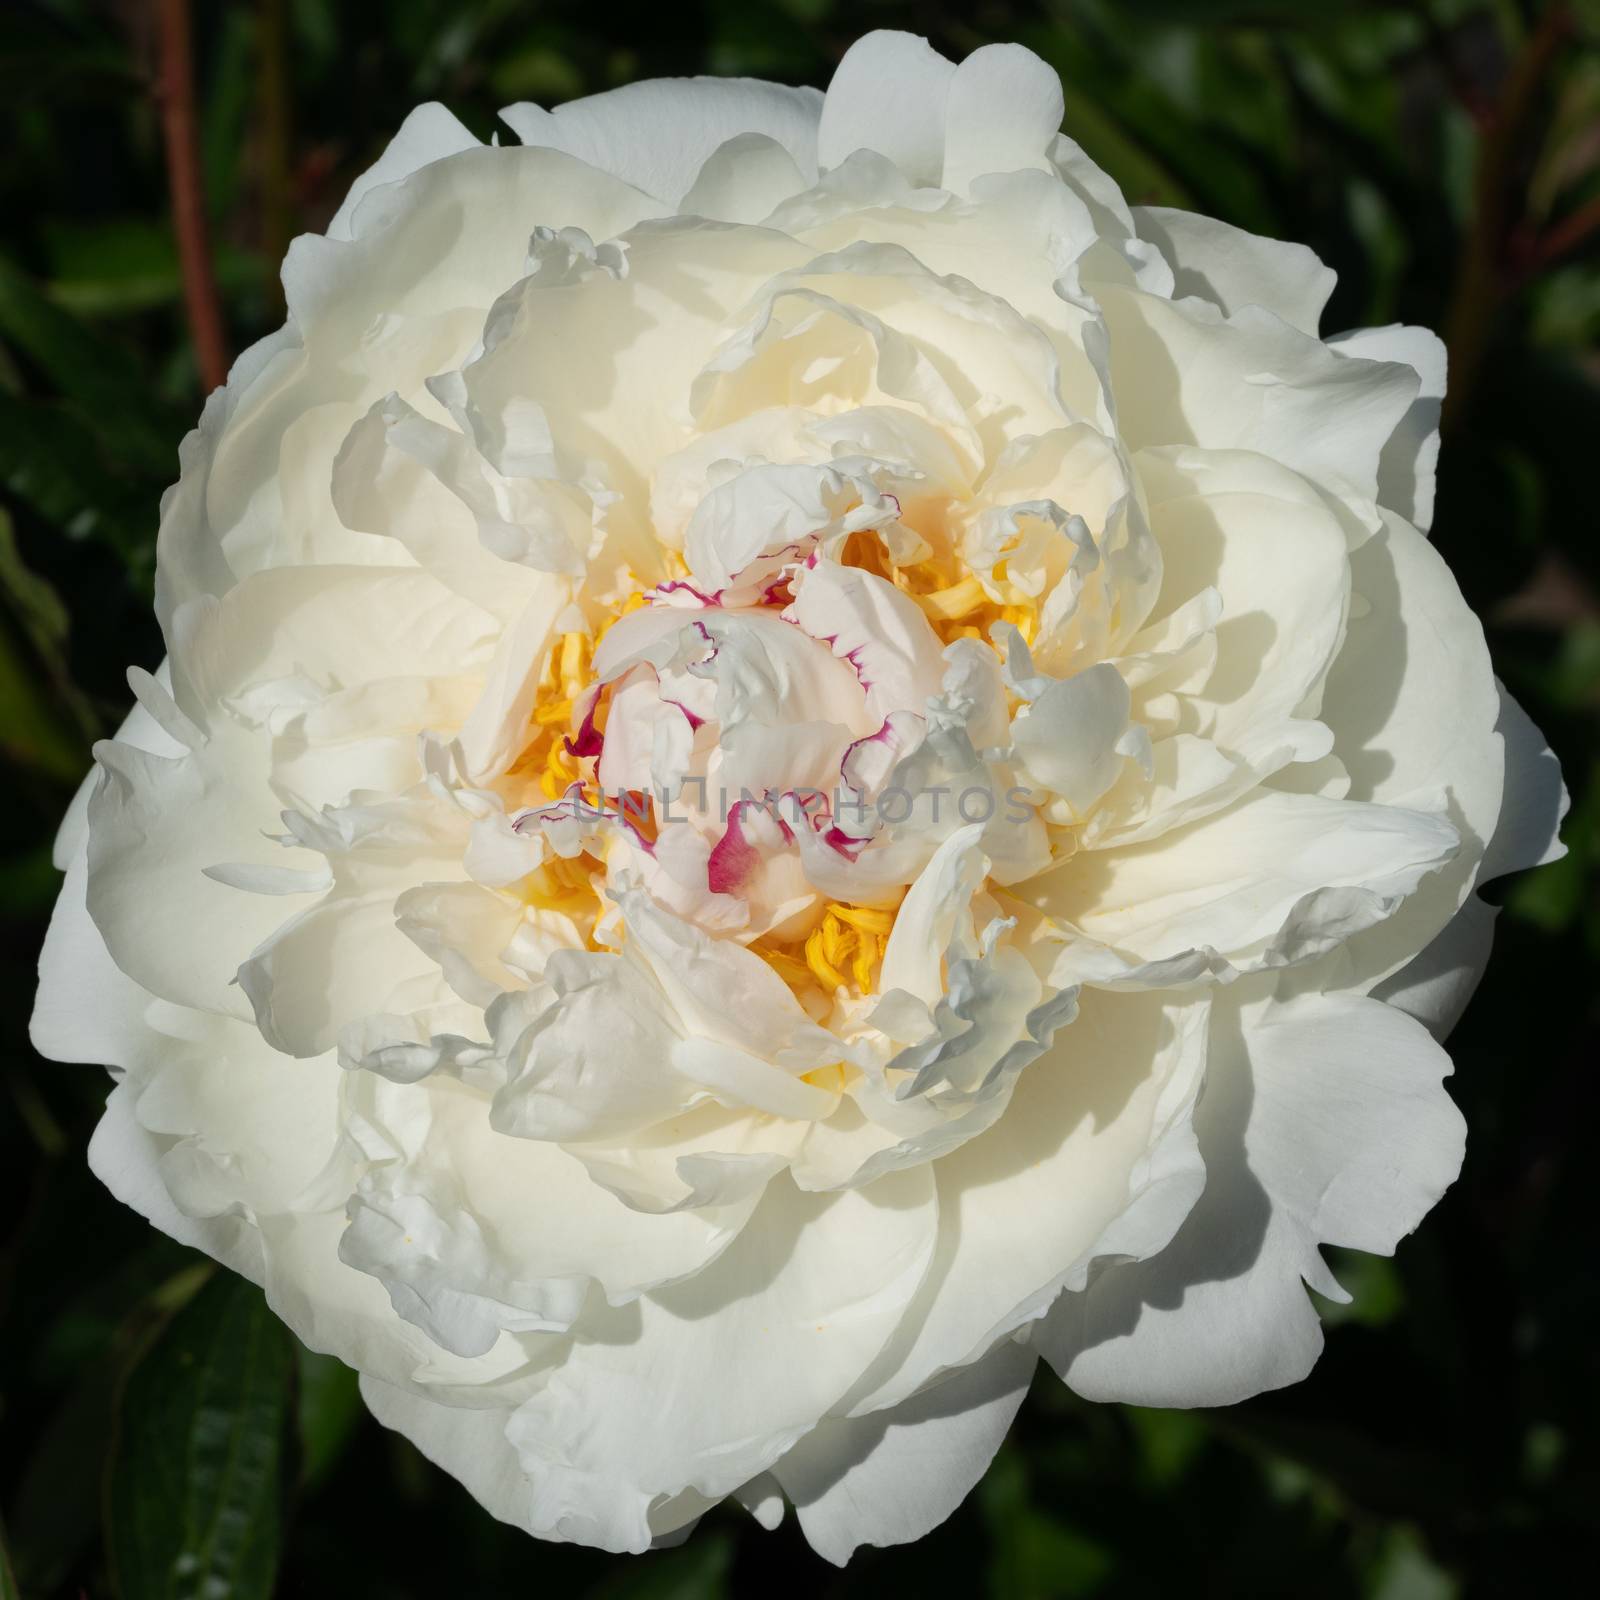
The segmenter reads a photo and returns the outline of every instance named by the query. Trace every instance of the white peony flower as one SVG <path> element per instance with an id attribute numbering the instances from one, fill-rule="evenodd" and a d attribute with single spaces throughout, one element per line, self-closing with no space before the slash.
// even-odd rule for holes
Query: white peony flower
<path id="1" fill-rule="evenodd" d="M 367 1403 L 502 1517 L 540 1536 L 642 1551 L 732 1494 L 771 1527 L 789 1502 L 825 1557 L 917 1537 L 947 1516 L 985 1470 L 1042 1356 L 1082 1396 L 1169 1405 L 1222 1404 L 1304 1376 L 1322 1343 L 1308 1288 L 1342 1299 L 1319 1245 L 1389 1252 L 1453 1180 L 1463 1147 L 1440 1044 L 1487 957 L 1486 876 L 1551 857 L 1561 786 L 1539 736 L 1494 682 L 1480 629 L 1427 538 L 1444 355 L 1431 333 L 1397 326 L 1324 341 L 1317 323 L 1333 277 L 1309 252 L 1182 212 L 1137 209 L 1063 136 L 1058 79 L 1023 48 L 988 46 L 954 67 L 914 37 L 877 32 L 850 50 L 826 96 L 749 81 L 652 81 L 562 107 L 505 112 L 521 145 L 483 147 L 437 105 L 418 109 L 329 226 L 287 255 L 288 325 L 244 355 L 190 437 L 161 519 L 158 607 L 169 651 L 62 831 L 65 884 L 41 963 L 39 1049 L 116 1074 L 90 1160 L 109 1188 L 164 1229 L 256 1280 L 302 1340 L 359 1368 Z"/>

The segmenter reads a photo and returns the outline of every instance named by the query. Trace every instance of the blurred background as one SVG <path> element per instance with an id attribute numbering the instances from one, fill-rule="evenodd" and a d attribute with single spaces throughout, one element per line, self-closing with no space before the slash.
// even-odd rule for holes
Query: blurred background
<path id="1" fill-rule="evenodd" d="M 5 0 L 0 19 L 0 854 L 0 1027 L 0 1595 L 153 1597 L 582 1595 L 715 1597 L 786 1586 L 840 1596 L 917 1589 L 997 1595 L 1294 1594 L 1400 1599 L 1578 1591 L 1600 1508 L 1595 1128 L 1600 1127 L 1600 540 L 1600 5 L 1492 0 L 1058 0 L 1054 1 L 690 0 L 638 8 L 583 0 L 190 0 Z M 1022 41 L 1062 72 L 1069 132 L 1137 200 L 1197 208 L 1256 231 L 1309 242 L 1341 275 L 1327 327 L 1409 320 L 1446 334 L 1453 372 L 1434 538 L 1486 625 L 1498 670 L 1556 746 L 1573 794 L 1566 860 L 1490 890 L 1503 904 L 1494 963 L 1452 1045 L 1471 1136 L 1463 1178 L 1398 1257 L 1336 1260 L 1355 1303 L 1325 1308 L 1330 1347 L 1308 1383 L 1220 1413 L 1088 1407 L 1046 1378 L 984 1483 L 945 1528 L 909 1550 L 861 1553 L 842 1575 L 810 1554 L 791 1521 L 774 1535 L 723 1509 L 683 1549 L 627 1559 L 536 1543 L 492 1521 L 455 1483 L 364 1416 L 350 1372 L 297 1346 L 250 1288 L 154 1233 L 89 1177 L 83 1151 L 108 1085 L 98 1071 L 39 1062 L 25 1040 L 35 960 L 56 885 L 48 843 L 96 738 L 115 729 L 131 702 L 123 671 L 163 654 L 150 607 L 157 502 L 222 351 L 237 352 L 282 318 L 275 268 L 291 235 L 320 227 L 415 102 L 441 98 L 484 138 L 503 103 L 563 100 L 657 74 L 747 74 L 822 86 L 851 39 L 878 25 L 916 29 L 954 58 L 989 40 Z M 186 226 L 205 225 L 221 311 L 216 327 L 187 314 L 162 132 L 161 13 L 191 12 L 199 164 Z"/>

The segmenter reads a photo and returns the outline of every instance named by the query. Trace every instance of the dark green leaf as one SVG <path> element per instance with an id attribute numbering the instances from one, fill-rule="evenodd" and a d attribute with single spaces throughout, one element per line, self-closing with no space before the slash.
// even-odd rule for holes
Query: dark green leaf
<path id="1" fill-rule="evenodd" d="M 8 1554 L 4 1525 L 0 1523 L 0 1600 L 19 1600 L 19 1592 Z"/>
<path id="2" fill-rule="evenodd" d="M 1022 1452 L 1004 1447 L 980 1487 L 981 1506 L 991 1535 L 990 1594 L 1025 1600 L 1042 1600 L 1046 1597 L 1091 1595 L 1098 1590 L 1116 1563 L 1112 1552 L 1073 1526 L 1057 1509 L 1048 1510 L 1034 1503 Z"/>
<path id="3" fill-rule="evenodd" d="M 80 1382 L 49 1420 L 35 1446 L 13 1505 L 12 1554 L 18 1579 L 31 1592 L 52 1592 L 66 1577 L 93 1536 L 100 1516 L 100 1477 L 115 1394 L 115 1368 L 107 1361 L 86 1368 Z"/>
<path id="4" fill-rule="evenodd" d="M 100 318 L 178 303 L 183 290 L 176 246 L 169 226 L 162 220 L 133 217 L 100 219 L 92 225 L 56 223 L 43 235 L 49 263 L 48 296 L 55 304 L 83 318 Z M 255 284 L 262 270 L 259 256 L 223 241 L 214 249 L 217 283 L 225 295 L 233 296 Z"/>
<path id="5" fill-rule="evenodd" d="M 88 753 L 80 730 L 73 727 L 71 719 L 60 714 L 44 682 L 19 644 L 10 637 L 10 627 L 0 622 L 0 758 L 64 785 L 77 781 L 88 766 Z"/>
<path id="6" fill-rule="evenodd" d="M 123 1394 L 107 1484 L 107 1541 L 119 1592 L 127 1600 L 253 1600 L 270 1595 L 275 1577 L 283 1512 L 283 1480 L 293 1387 L 293 1340 L 252 1284 L 220 1271 L 179 1311 L 131 1371 Z"/>
<path id="7" fill-rule="evenodd" d="M 309 1489 L 323 1481 L 335 1467 L 366 1413 L 359 1392 L 356 1372 L 334 1357 L 297 1347 L 299 1389 L 297 1412 L 300 1454 L 300 1475 L 302 1484 Z"/>
<path id="8" fill-rule="evenodd" d="M 727 1593 L 732 1554 L 732 1540 L 718 1530 L 691 1535 L 687 1543 L 676 1549 L 651 1553 L 636 1560 L 593 1590 L 589 1600 L 718 1600 Z"/>
<path id="9" fill-rule="evenodd" d="M 76 733 L 81 744 L 93 739 L 96 731 L 94 715 L 71 679 L 65 652 L 69 627 L 68 612 L 52 586 L 27 568 L 17 547 L 10 518 L 0 510 L 0 590 L 45 671 L 45 677 L 57 696 L 69 733 Z"/>
<path id="10" fill-rule="evenodd" d="M 135 574 L 142 577 L 153 550 L 160 480 L 127 478 L 111 468 L 95 431 L 65 406 L 0 394 L 0 485 L 68 538 L 94 538 L 116 549 Z"/>
<path id="11" fill-rule="evenodd" d="M 153 473 L 170 475 L 174 462 L 174 429 L 153 403 L 148 381 L 116 344 L 90 329 L 54 303 L 25 273 L 0 257 L 0 337 L 22 351 L 77 409 L 124 442 L 132 460 Z"/>

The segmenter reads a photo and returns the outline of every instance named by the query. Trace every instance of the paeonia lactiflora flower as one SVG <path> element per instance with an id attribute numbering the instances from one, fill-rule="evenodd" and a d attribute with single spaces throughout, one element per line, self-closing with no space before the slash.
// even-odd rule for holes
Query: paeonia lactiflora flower
<path id="1" fill-rule="evenodd" d="M 188 440 L 160 525 L 158 605 L 168 651 L 61 835 L 66 882 L 44 954 L 35 1035 L 45 1053 L 117 1074 L 90 1160 L 117 1196 L 255 1281 L 302 1340 L 359 1368 L 367 1403 L 502 1517 L 540 1536 L 642 1551 L 733 1495 L 770 1527 L 789 1503 L 824 1556 L 916 1537 L 944 1518 L 983 1473 L 1042 1357 L 1081 1396 L 1167 1405 L 1222 1404 L 1304 1376 L 1322 1342 L 1308 1287 L 1340 1299 L 1319 1245 L 1389 1251 L 1451 1183 L 1464 1138 L 1440 1044 L 1487 956 L 1485 877 L 1550 855 L 1561 787 L 1539 737 L 1494 682 L 1480 629 L 1427 538 L 1443 355 L 1431 333 L 1397 326 L 1324 341 L 1317 326 L 1333 277 L 1309 252 L 1182 212 L 1137 209 L 1064 137 L 1058 79 L 1022 48 L 985 47 L 956 68 L 911 36 L 875 33 L 847 54 L 827 95 L 746 81 L 650 82 L 562 107 L 505 112 L 520 145 L 482 146 L 438 106 L 416 111 L 322 236 L 297 240 L 284 266 L 288 325 L 244 355 Z"/>

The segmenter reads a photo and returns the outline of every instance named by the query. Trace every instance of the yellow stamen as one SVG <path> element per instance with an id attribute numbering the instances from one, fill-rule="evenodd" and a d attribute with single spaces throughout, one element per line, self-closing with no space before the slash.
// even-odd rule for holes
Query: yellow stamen
<path id="1" fill-rule="evenodd" d="M 798 994 L 814 987 L 815 979 L 811 970 L 804 962 L 780 950 L 767 948 L 755 944 L 750 947 L 754 953 L 760 956 L 789 987 Z"/>
<path id="2" fill-rule="evenodd" d="M 1038 616 L 1037 607 L 1031 603 L 1024 605 L 1014 605 L 1001 607 L 999 619 L 1015 626 L 1021 634 L 1025 642 L 1031 645 L 1036 637 L 1038 625 Z"/>
<path id="3" fill-rule="evenodd" d="M 563 694 L 569 699 L 575 699 L 584 686 L 589 656 L 589 640 L 587 635 L 579 632 L 570 632 L 561 636 L 559 678 Z"/>
<path id="4" fill-rule="evenodd" d="M 811 933 L 805 943 L 805 958 L 807 964 L 830 994 L 837 989 L 848 987 L 847 979 L 828 960 L 825 950 L 826 922 Z"/>
<path id="5" fill-rule="evenodd" d="M 858 949 L 850 964 L 851 976 L 858 991 L 864 995 L 871 991 L 874 969 L 881 960 L 881 948 L 877 939 L 871 936 L 858 936 Z"/>
<path id="6" fill-rule="evenodd" d="M 560 799 L 571 784 L 580 779 L 581 773 L 576 759 L 568 753 L 562 740 L 557 739 L 552 742 L 546 760 L 545 769 L 540 778 L 540 787 L 549 799 Z"/>
<path id="7" fill-rule="evenodd" d="M 827 913 L 856 929 L 872 934 L 887 935 L 892 929 L 894 922 L 894 912 L 887 910 L 830 902 L 827 907 Z"/>
<path id="8" fill-rule="evenodd" d="M 634 591 L 613 614 L 607 617 L 597 630 L 594 641 L 597 645 L 621 617 L 628 615 L 640 609 L 648 603 L 648 595 L 642 591 Z"/>
<path id="9" fill-rule="evenodd" d="M 977 578 L 969 575 L 953 585 L 930 593 L 912 596 L 920 607 L 931 616 L 943 620 L 952 621 L 968 616 L 987 603 L 987 598 Z"/>
<path id="10" fill-rule="evenodd" d="M 831 1092 L 841 1092 L 844 1086 L 848 1070 L 844 1062 L 838 1061 L 812 1070 L 802 1075 L 802 1081 Z"/>

